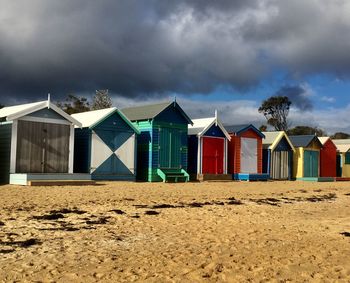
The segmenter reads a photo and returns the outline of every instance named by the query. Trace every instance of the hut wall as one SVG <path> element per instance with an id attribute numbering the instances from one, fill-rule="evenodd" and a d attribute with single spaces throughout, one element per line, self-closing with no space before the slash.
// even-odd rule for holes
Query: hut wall
<path id="1" fill-rule="evenodd" d="M 10 123 L 5 123 L 0 125 L 0 184 L 5 184 L 9 183 L 10 166 L 11 154 L 11 142 L 12 128 L 12 124 Z"/>
<path id="2" fill-rule="evenodd" d="M 91 171 L 93 179 L 118 180 L 130 180 L 134 179 L 135 171 L 136 156 L 135 131 L 116 113 L 113 114 L 92 128 L 91 155 Z"/>
<path id="3" fill-rule="evenodd" d="M 75 130 L 74 163 L 74 173 L 90 173 L 91 161 L 91 130 L 87 128 L 83 128 L 83 129 L 76 128 Z"/>
<path id="4" fill-rule="evenodd" d="M 188 173 L 193 174 L 197 174 L 199 170 L 198 165 L 198 137 L 195 135 L 191 135 L 189 136 L 188 137 Z"/>
<path id="5" fill-rule="evenodd" d="M 348 178 L 350 178 L 350 163 L 347 163 L 346 160 L 346 154 L 348 153 L 340 153 L 341 159 L 341 173 L 342 173 L 341 177 Z"/>
<path id="6" fill-rule="evenodd" d="M 300 147 L 298 147 L 297 149 L 296 147 L 293 157 L 293 178 L 302 178 L 303 176 L 303 165 L 304 149 Z"/>
<path id="7" fill-rule="evenodd" d="M 323 177 L 336 177 L 337 173 L 337 159 L 337 149 L 333 142 L 330 140 L 328 140 L 321 149 L 320 152 L 320 176 Z"/>

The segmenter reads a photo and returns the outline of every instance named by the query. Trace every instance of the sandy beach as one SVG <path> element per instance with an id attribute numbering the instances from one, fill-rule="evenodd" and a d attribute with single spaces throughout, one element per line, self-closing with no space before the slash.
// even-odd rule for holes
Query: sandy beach
<path id="1" fill-rule="evenodd" d="M 74 187 L 28 187 L 0 186 L 0 282 L 133 282 L 311 282 L 350 282 L 350 183 L 267 182 L 263 183 L 213 182 L 178 184 L 107 182 L 96 186 Z"/>

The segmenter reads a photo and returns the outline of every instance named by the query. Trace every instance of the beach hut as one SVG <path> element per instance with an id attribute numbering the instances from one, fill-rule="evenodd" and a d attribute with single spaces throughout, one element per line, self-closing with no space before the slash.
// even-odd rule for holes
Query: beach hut
<path id="1" fill-rule="evenodd" d="M 336 180 L 341 181 L 350 181 L 350 139 L 341 139 L 339 140 L 333 140 L 333 141 L 337 148 L 338 153 L 337 156 L 337 176 Z"/>
<path id="2" fill-rule="evenodd" d="M 316 135 L 302 135 L 298 136 L 288 136 L 296 150 L 294 154 L 293 161 L 293 178 L 298 180 L 311 181 L 321 181 L 319 173 L 320 156 L 320 152 L 322 145 Z"/>
<path id="3" fill-rule="evenodd" d="M 78 173 L 90 173 L 93 180 L 125 180 L 134 181 L 136 174 L 136 137 L 139 131 L 123 113 L 114 107 L 106 109 L 85 112 L 71 115 L 72 117 L 81 123 L 82 127 L 75 129 L 74 171 Z"/>
<path id="4" fill-rule="evenodd" d="M 319 139 L 322 145 L 322 147 L 320 151 L 320 177 L 333 177 L 333 178 L 337 177 L 337 148 L 331 138 L 327 137 L 319 137 Z"/>
<path id="5" fill-rule="evenodd" d="M 288 180 L 292 178 L 292 172 L 293 154 L 295 151 L 294 147 L 289 139 L 287 135 L 284 131 L 277 131 L 275 132 L 263 132 L 265 137 L 263 140 L 263 172 L 268 174 L 271 179 L 278 180 Z"/>
<path id="6" fill-rule="evenodd" d="M 231 139 L 228 148 L 228 172 L 233 175 L 234 180 L 268 180 L 268 174 L 262 172 L 262 139 L 264 138 L 264 134 L 251 124 L 241 125 L 225 126 L 225 128 L 230 135 Z"/>
<path id="7" fill-rule="evenodd" d="M 53 104 L 49 100 L 39 102 L 7 107 L 0 109 L 0 167 L 1 182 L 22 185 L 32 185 L 37 182 L 43 181 L 64 180 L 87 180 L 90 178 L 86 175 L 73 174 L 74 126 L 82 126 L 79 122 Z"/>
<path id="8" fill-rule="evenodd" d="M 220 121 L 215 114 L 215 117 L 199 119 L 193 119 L 193 125 L 190 125 L 188 129 L 188 172 L 192 179 L 197 179 L 202 181 L 207 180 L 214 180 L 232 179 L 231 175 L 227 173 L 227 160 L 228 142 L 231 138 Z"/>
<path id="9" fill-rule="evenodd" d="M 138 137 L 137 179 L 151 182 L 155 181 L 172 182 L 188 181 L 189 175 L 187 172 L 187 160 L 188 148 L 187 144 L 188 124 L 192 124 L 191 120 L 176 101 L 128 108 L 122 110 L 126 117 L 139 129 L 140 133 Z"/>

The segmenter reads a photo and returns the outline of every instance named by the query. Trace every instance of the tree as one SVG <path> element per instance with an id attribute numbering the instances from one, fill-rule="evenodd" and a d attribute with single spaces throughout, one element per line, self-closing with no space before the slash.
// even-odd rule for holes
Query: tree
<path id="1" fill-rule="evenodd" d="M 265 124 L 261 125 L 259 128 L 259 131 L 264 132 L 268 131 L 267 130 L 267 125 L 263 125 Z"/>
<path id="2" fill-rule="evenodd" d="M 0 104 L 0 109 L 6 107 L 4 105 Z"/>
<path id="3" fill-rule="evenodd" d="M 327 135 L 325 131 L 321 129 L 316 127 L 304 126 L 297 126 L 293 128 L 288 130 L 288 135 L 316 135 L 320 137 L 322 136 L 326 136 Z"/>
<path id="4" fill-rule="evenodd" d="M 57 105 L 59 107 L 64 111 L 69 114 L 79 113 L 84 112 L 91 110 L 90 104 L 87 98 L 83 97 L 76 96 L 73 94 L 68 94 L 67 98 L 62 102 L 58 102 Z"/>
<path id="5" fill-rule="evenodd" d="M 350 138 L 350 134 L 349 134 L 342 132 L 338 132 L 334 134 L 330 137 L 333 139 L 348 139 Z"/>
<path id="6" fill-rule="evenodd" d="M 95 110 L 108 108 L 112 107 L 112 102 L 111 98 L 108 93 L 108 89 L 106 90 L 96 90 L 96 93 L 93 99 L 92 109 Z"/>
<path id="7" fill-rule="evenodd" d="M 268 124 L 272 126 L 278 131 L 287 131 L 289 126 L 287 120 L 288 115 L 290 107 L 292 103 L 287 96 L 273 96 L 263 101 L 261 106 L 259 107 L 258 111 L 264 115 L 266 119 Z"/>

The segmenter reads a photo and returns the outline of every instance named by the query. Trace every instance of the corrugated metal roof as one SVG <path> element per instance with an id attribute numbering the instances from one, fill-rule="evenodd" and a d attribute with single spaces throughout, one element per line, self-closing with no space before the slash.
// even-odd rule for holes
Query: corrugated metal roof
<path id="1" fill-rule="evenodd" d="M 289 138 L 292 143 L 294 147 L 305 147 L 309 146 L 310 143 L 316 138 L 318 138 L 314 135 L 299 135 L 297 136 L 289 136 Z"/>
<path id="2" fill-rule="evenodd" d="M 200 136 L 205 134 L 205 132 L 209 130 L 212 125 L 216 122 L 217 122 L 218 126 L 222 131 L 226 137 L 227 139 L 231 140 L 231 138 L 225 128 L 217 117 L 212 117 L 210 118 L 206 118 L 196 119 L 192 120 L 193 124 L 188 126 L 188 135 L 198 135 Z"/>
<path id="3" fill-rule="evenodd" d="M 340 144 L 338 145 L 343 144 L 350 144 L 350 139 L 333 139 L 333 142 L 336 144 Z"/>
<path id="4" fill-rule="evenodd" d="M 350 144 L 340 144 L 335 146 L 337 147 L 337 148 L 339 152 L 344 153 L 349 151 L 350 149 Z"/>
<path id="5" fill-rule="evenodd" d="M 188 126 L 188 134 L 191 135 L 196 135 L 202 133 L 202 131 L 215 121 L 215 117 L 211 117 L 213 118 L 208 118 L 194 119 L 192 120 L 193 124 Z"/>
<path id="6" fill-rule="evenodd" d="M 10 121 L 27 115 L 34 112 L 38 111 L 42 109 L 47 108 L 51 109 L 63 117 L 68 121 L 80 127 L 82 125 L 78 121 L 68 114 L 66 113 L 48 100 L 44 100 L 46 101 L 42 101 L 33 103 L 24 104 L 13 106 L 5 107 L 1 109 L 0 110 L 0 118 L 6 118 L 6 120 Z"/>
<path id="7" fill-rule="evenodd" d="M 162 103 L 135 107 L 125 108 L 121 110 L 131 121 L 153 119 L 165 109 L 173 102 L 165 102 L 167 103 Z"/>
<path id="8" fill-rule="evenodd" d="M 350 139 L 341 139 L 337 140 L 333 140 L 333 142 L 336 146 L 339 152 L 343 152 L 341 153 L 348 152 L 350 149 Z"/>
<path id="9" fill-rule="evenodd" d="M 263 148 L 268 148 L 272 150 L 274 150 L 278 144 L 279 144 L 283 137 L 284 137 L 289 144 L 293 151 L 295 151 L 295 149 L 292 143 L 287 134 L 283 131 L 276 131 L 274 132 L 263 132 L 264 136 L 265 134 L 265 139 L 263 139 Z"/>
<path id="10" fill-rule="evenodd" d="M 47 104 L 47 101 L 42 101 L 38 102 L 32 103 L 18 105 L 6 107 L 0 109 L 0 118 L 3 118 L 23 112 L 30 109 L 34 108 L 36 109 L 37 107 L 44 106 L 44 108 Z"/>
<path id="11" fill-rule="evenodd" d="M 86 127 L 93 127 L 97 125 L 114 113 L 118 113 L 118 114 L 135 132 L 139 134 L 139 131 L 123 113 L 115 107 L 111 107 L 113 108 L 108 108 L 104 109 L 89 111 L 81 113 L 72 114 L 71 116 L 77 120 L 81 123 L 83 128 Z"/>
<path id="12" fill-rule="evenodd" d="M 322 145 L 326 145 L 324 144 L 331 138 L 329 137 L 318 137 L 318 138 Z"/>
<path id="13" fill-rule="evenodd" d="M 263 132 L 264 136 L 265 134 L 265 139 L 263 139 L 263 145 L 272 145 L 276 140 L 283 132 L 279 131 L 275 131 L 277 132 Z"/>
<path id="14" fill-rule="evenodd" d="M 254 125 L 250 124 L 243 124 L 239 125 L 225 125 L 225 128 L 228 133 L 233 134 L 238 134 L 246 130 L 251 129 L 257 133 L 257 134 L 263 138 L 265 137 L 263 133 L 257 129 Z"/>
<path id="15" fill-rule="evenodd" d="M 107 116 L 116 111 L 116 108 L 114 107 L 110 108 L 108 108 L 99 110 L 89 111 L 81 113 L 72 114 L 71 116 L 77 120 L 82 124 L 82 127 L 90 127 L 95 124 L 102 120 Z"/>
<path id="16" fill-rule="evenodd" d="M 250 124 L 242 124 L 238 125 L 225 125 L 225 130 L 226 128 L 227 132 L 231 133 L 235 133 L 240 132 L 240 131 L 245 129 L 251 126 Z"/>

